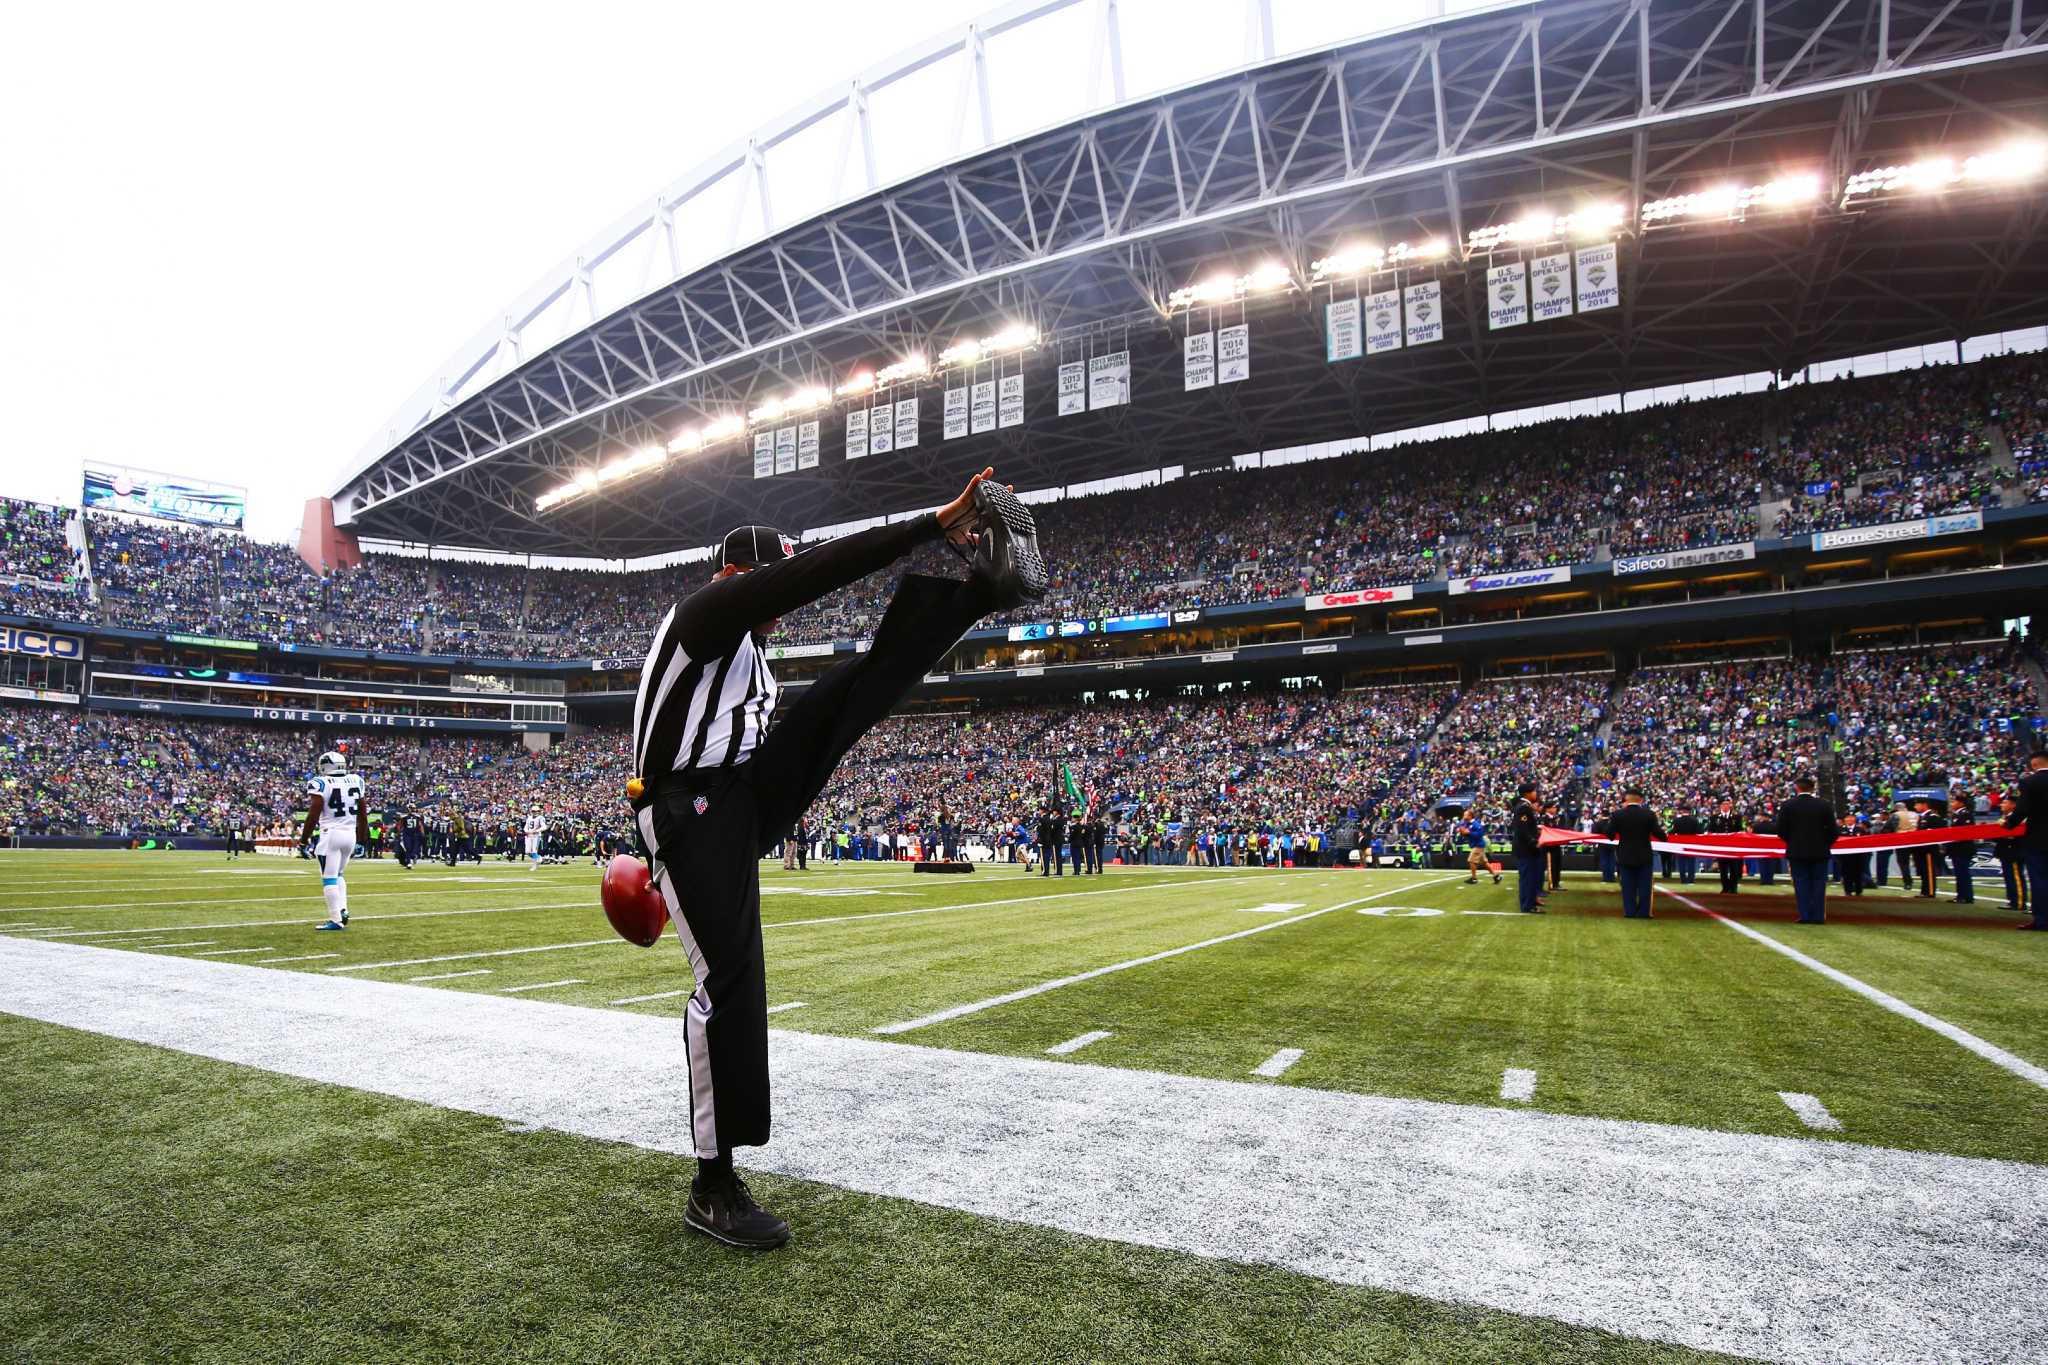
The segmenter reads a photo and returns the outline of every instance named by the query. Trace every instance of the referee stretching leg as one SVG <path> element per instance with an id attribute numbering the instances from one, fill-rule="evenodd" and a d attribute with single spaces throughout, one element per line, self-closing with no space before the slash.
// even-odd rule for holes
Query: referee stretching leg
<path id="1" fill-rule="evenodd" d="M 656 631 L 635 702 L 636 826 L 653 866 L 654 880 L 697 979 L 685 1018 L 690 1143 L 700 1163 L 685 1213 L 687 1225 L 730 1245 L 767 1250 L 788 1240 L 788 1224 L 757 1204 L 732 1167 L 732 1148 L 767 1143 L 770 1133 L 768 1041 L 757 863 L 809 808 L 851 745 L 900 701 L 979 618 L 1044 596 L 1047 581 L 1031 513 L 986 469 L 938 513 L 848 535 L 796 555 L 793 543 L 770 527 L 740 527 L 725 537 L 722 566 L 714 580 L 671 608 Z M 778 717 L 778 688 L 760 644 L 780 616 L 891 565 L 921 544 L 944 537 L 970 565 L 965 581 L 914 574 L 903 577 L 867 652 L 828 671 Z"/>

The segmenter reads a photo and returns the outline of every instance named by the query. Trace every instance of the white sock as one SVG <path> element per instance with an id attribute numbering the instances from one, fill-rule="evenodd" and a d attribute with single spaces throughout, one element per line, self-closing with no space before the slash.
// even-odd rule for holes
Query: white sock
<path id="1" fill-rule="evenodd" d="M 328 909 L 330 921 L 339 922 L 346 911 L 346 893 L 345 882 L 340 878 L 323 878 L 323 896 Z"/>

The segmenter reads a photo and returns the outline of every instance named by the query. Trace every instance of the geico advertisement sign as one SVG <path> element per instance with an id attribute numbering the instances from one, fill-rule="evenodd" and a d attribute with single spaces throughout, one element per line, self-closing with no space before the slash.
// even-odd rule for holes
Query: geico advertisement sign
<path id="1" fill-rule="evenodd" d="M 39 630 L 13 627 L 0 627 L 0 651 L 68 660 L 81 660 L 83 656 L 83 643 L 82 638 L 48 633 Z"/>

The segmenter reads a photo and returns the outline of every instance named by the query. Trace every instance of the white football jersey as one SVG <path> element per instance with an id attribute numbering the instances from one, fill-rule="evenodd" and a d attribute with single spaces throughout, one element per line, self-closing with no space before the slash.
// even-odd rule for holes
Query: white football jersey
<path id="1" fill-rule="evenodd" d="M 547 831 L 548 825 L 546 818 L 542 815 L 536 813 L 528 816 L 525 826 L 525 833 L 533 835 L 543 834 Z"/>
<path id="2" fill-rule="evenodd" d="M 354 830 L 357 812 L 363 803 L 363 784 L 360 775 L 351 773 L 336 777 L 316 776 L 308 782 L 307 795 L 321 797 L 323 803 L 318 822 L 321 830 L 339 827 Z"/>

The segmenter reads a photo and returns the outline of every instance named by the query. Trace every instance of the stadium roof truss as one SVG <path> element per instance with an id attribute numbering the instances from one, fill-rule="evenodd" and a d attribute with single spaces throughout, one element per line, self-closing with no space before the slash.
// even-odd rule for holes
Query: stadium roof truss
<path id="1" fill-rule="evenodd" d="M 2048 310 L 2041 188 L 1847 212 L 1837 208 L 1846 177 L 1869 166 L 2048 130 L 2048 0 L 1543 0 L 1431 20 L 1347 46 L 1273 60 L 1145 100 L 1123 102 L 1115 0 L 1014 4 L 801 111 L 745 145 L 767 220 L 761 149 L 790 128 L 840 116 L 846 159 L 873 175 L 862 90 L 947 57 L 965 64 L 956 122 L 988 131 L 986 43 L 992 33 L 1086 2 L 1117 102 L 1067 125 L 980 151 L 763 236 L 600 315 L 593 283 L 599 257 L 638 248 L 674 265 L 673 196 L 611 229 L 592 252 L 514 307 L 502 335 L 473 344 L 404 433 L 372 450 L 335 493 L 341 519 L 368 537 L 622 559 L 708 543 L 726 523 L 767 518 L 799 528 L 930 504 L 938 488 L 986 460 L 1022 487 L 1045 486 L 1616 391 L 1754 371 L 2033 324 Z M 1619 315 L 1488 335 L 1479 263 L 1444 267 L 1447 344 L 1342 364 L 1327 364 L 1316 291 L 1253 305 L 1256 382 L 1182 398 L 1170 291 L 1220 267 L 1277 259 L 1305 281 L 1309 263 L 1346 241 L 1465 235 L 1528 209 L 1605 197 L 1630 206 L 1728 181 L 1767 181 L 1788 167 L 1817 171 L 1825 188 L 1818 210 L 1625 235 Z M 827 435 L 821 467 L 757 482 L 744 438 L 675 459 L 663 470 L 537 514 L 535 494 L 686 425 L 733 412 L 1012 320 L 1040 329 L 1024 425 L 849 464 Z M 1075 359 L 1090 341 L 1132 350 L 1132 406 L 1051 417 L 1053 352 Z M 592 321 L 534 356 L 520 357 L 520 321 L 577 294 Z"/>

